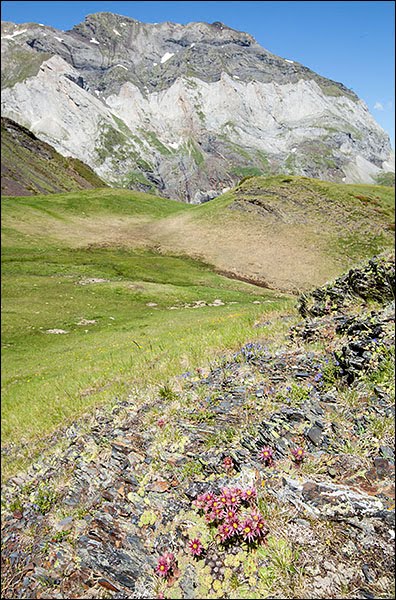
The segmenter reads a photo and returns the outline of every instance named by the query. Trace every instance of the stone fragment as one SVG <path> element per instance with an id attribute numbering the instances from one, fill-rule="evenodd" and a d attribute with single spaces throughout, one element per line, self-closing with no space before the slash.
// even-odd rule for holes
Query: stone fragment
<path id="1" fill-rule="evenodd" d="M 163 493 L 169 491 L 170 487 L 171 489 L 171 484 L 167 481 L 156 481 L 148 486 L 147 489 L 148 491 L 153 492 Z"/>
<path id="2" fill-rule="evenodd" d="M 323 435 L 322 429 L 316 426 L 313 426 L 315 427 L 311 427 L 307 432 L 306 435 L 309 439 L 315 446 L 319 446 L 321 443 Z"/>

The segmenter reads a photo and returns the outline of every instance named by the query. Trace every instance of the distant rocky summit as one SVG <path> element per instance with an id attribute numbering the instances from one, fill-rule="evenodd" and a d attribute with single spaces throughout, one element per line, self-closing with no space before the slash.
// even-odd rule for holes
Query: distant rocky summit
<path id="1" fill-rule="evenodd" d="M 61 154 L 81 159 L 109 184 L 158 193 L 192 203 L 206 201 L 247 175 L 278 173 L 297 174 L 340 182 L 374 182 L 385 173 L 393 171 L 390 140 L 356 94 L 341 84 L 327 79 L 296 62 L 276 56 L 259 45 L 251 35 L 232 29 L 221 23 L 150 24 L 110 13 L 97 13 L 86 17 L 85 21 L 66 32 L 38 24 L 2 23 L 2 114 L 28 128 L 41 139 L 53 145 Z"/>

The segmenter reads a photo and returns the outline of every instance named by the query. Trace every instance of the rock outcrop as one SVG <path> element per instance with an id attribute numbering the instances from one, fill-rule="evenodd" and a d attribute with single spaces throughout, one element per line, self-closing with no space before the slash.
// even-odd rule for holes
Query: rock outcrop
<path id="1" fill-rule="evenodd" d="M 246 175 L 282 172 L 345 182 L 374 182 L 378 175 L 393 170 L 389 138 L 370 114 L 365 104 L 350 90 L 341 84 L 324 78 L 298 63 L 272 54 L 263 48 L 248 34 L 234 30 L 221 23 L 192 23 L 185 25 L 170 23 L 148 24 L 110 13 L 88 15 L 83 23 L 66 32 L 31 23 L 20 25 L 2 22 L 2 113 L 32 130 L 40 138 L 54 145 L 61 154 L 75 156 L 88 164 L 109 183 L 148 191 L 159 190 L 161 194 L 191 202 L 217 194 Z"/>

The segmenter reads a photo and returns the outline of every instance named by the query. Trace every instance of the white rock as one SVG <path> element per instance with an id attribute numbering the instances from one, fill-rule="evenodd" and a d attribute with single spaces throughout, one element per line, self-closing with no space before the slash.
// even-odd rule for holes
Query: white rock
<path id="1" fill-rule="evenodd" d="M 166 52 L 162 57 L 160 61 L 162 65 L 163 64 L 169 60 L 173 55 L 174 57 L 174 53 L 170 53 Z"/>
<path id="2" fill-rule="evenodd" d="M 4 115 L 31 129 L 37 136 L 53 145 L 61 154 L 78 158 L 90 166 L 107 181 L 117 183 L 130 171 L 136 167 L 132 159 L 114 162 L 112 155 L 99 161 L 96 148 L 104 127 L 115 127 L 113 114 L 123 120 L 140 142 L 139 149 L 131 137 L 131 149 L 140 153 L 145 160 L 158 162 L 158 149 L 143 136 L 141 130 L 149 130 L 166 146 L 174 150 L 191 143 L 191 138 L 198 137 L 204 128 L 200 118 L 205 117 L 205 130 L 217 133 L 226 131 L 229 142 L 270 155 L 284 155 L 295 154 L 300 144 L 308 139 L 313 142 L 322 139 L 327 130 L 333 126 L 339 129 L 342 122 L 360 131 L 386 137 L 362 101 L 356 102 L 346 96 L 327 96 L 314 80 L 301 80 L 296 83 L 281 84 L 276 82 L 240 81 L 237 75 L 223 73 L 219 81 L 206 82 L 197 78 L 178 78 L 165 90 L 144 93 L 131 82 L 125 82 L 117 92 L 105 97 L 97 89 L 90 92 L 77 86 L 64 75 L 72 75 L 74 80 L 82 74 L 56 55 L 43 63 L 38 74 L 2 91 L 2 110 Z M 348 163 L 344 170 L 345 182 L 373 182 L 380 169 L 362 156 L 357 156 L 352 141 L 344 140 L 337 153 Z M 386 170 L 394 170 L 394 164 L 385 153 L 378 156 Z M 171 169 L 169 161 L 160 174 L 166 182 Z M 174 53 L 166 52 L 161 59 L 162 65 L 173 57 Z M 94 37 L 90 39 L 91 44 L 100 44 Z M 114 66 L 128 70 L 126 66 L 118 64 Z"/>
<path id="3" fill-rule="evenodd" d="M 24 30 L 15 31 L 15 32 L 11 34 L 5 35 L 2 36 L 2 39 L 11 39 L 24 33 L 28 30 L 26 29 L 22 29 Z"/>

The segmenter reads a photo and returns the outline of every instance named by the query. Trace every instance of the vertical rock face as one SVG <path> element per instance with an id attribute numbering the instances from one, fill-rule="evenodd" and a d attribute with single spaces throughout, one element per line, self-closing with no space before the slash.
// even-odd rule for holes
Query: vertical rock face
<path id="1" fill-rule="evenodd" d="M 263 48 L 248 34 L 234 30 L 221 23 L 148 24 L 110 13 L 88 15 L 84 22 L 65 32 L 35 24 L 2 23 L 2 113 L 25 126 L 62 153 L 83 160 L 110 184 L 153 191 L 189 202 L 202 202 L 218 194 L 245 175 L 282 172 L 347 182 L 373 182 L 380 173 L 392 170 L 390 139 L 375 121 L 362 101 L 343 85 L 324 78 L 298 63 L 275 56 Z"/>

